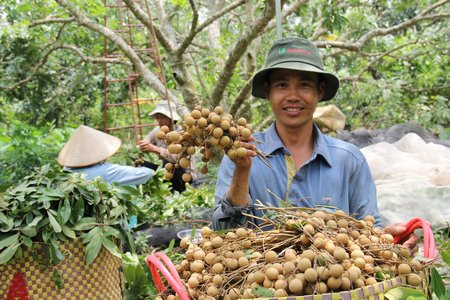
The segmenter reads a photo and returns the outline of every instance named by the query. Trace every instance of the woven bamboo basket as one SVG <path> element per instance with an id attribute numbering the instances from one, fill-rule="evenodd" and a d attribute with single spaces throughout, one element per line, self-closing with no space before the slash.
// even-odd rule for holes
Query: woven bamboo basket
<path id="1" fill-rule="evenodd" d="M 124 299 L 123 292 L 123 280 L 122 263 L 121 259 L 113 255 L 108 251 L 103 248 L 92 264 L 86 266 L 84 255 L 84 247 L 80 240 L 68 243 L 64 243 L 60 247 L 63 253 L 67 254 L 66 259 L 54 266 L 44 266 L 35 259 L 30 251 L 24 251 L 22 259 L 13 261 L 7 264 L 0 265 L 0 299 L 7 299 L 8 291 L 11 285 L 11 282 L 16 274 L 21 274 L 21 278 L 24 278 L 29 300 L 42 299 L 65 299 L 69 300 L 90 299 Z M 53 273 L 57 270 L 63 283 L 62 288 L 58 288 Z"/>
<path id="2" fill-rule="evenodd" d="M 317 295 L 294 296 L 282 297 L 247 299 L 238 299 L 241 300 L 382 300 L 387 299 L 384 294 L 393 288 L 400 287 L 412 287 L 408 285 L 407 286 L 406 277 L 398 277 L 380 282 L 372 285 L 366 286 L 348 291 L 329 293 Z M 425 271 L 420 274 L 422 278 L 421 284 L 413 289 L 421 290 L 430 300 L 431 298 L 428 287 L 429 285 L 428 277 L 430 272 Z"/>

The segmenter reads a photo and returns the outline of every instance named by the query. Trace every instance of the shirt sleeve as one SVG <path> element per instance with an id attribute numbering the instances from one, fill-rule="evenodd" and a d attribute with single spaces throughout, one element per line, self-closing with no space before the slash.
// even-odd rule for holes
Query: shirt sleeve
<path id="1" fill-rule="evenodd" d="M 146 183 L 149 179 L 153 177 L 155 173 L 153 170 L 145 167 L 135 167 L 129 166 L 113 165 L 107 172 L 105 180 L 112 183 L 115 182 L 121 185 L 137 185 Z"/>
<path id="2" fill-rule="evenodd" d="M 212 224 L 213 230 L 220 230 L 241 227 L 245 227 L 248 218 L 240 214 L 243 212 L 251 214 L 251 210 L 252 202 L 249 195 L 248 198 L 249 205 L 244 207 L 238 206 L 232 206 L 226 198 L 226 195 L 234 173 L 235 167 L 234 163 L 226 156 L 224 156 L 221 163 L 215 189 L 215 205 L 212 220 Z"/>
<path id="3" fill-rule="evenodd" d="M 382 221 L 380 215 L 378 211 L 377 202 L 377 197 L 376 186 L 373 179 L 367 162 L 362 154 L 363 160 L 360 166 L 350 178 L 350 213 L 356 213 L 358 219 L 362 219 L 368 215 L 372 215 L 375 219 L 375 227 L 382 227 Z"/>

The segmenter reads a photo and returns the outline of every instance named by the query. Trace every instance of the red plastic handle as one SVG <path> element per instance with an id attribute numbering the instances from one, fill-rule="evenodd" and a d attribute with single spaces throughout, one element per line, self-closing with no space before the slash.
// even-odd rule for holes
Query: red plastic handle
<path id="1" fill-rule="evenodd" d="M 435 241 L 433 233 L 429 223 L 425 220 L 421 218 L 413 218 L 405 224 L 407 230 L 401 235 L 394 237 L 394 243 L 397 244 L 401 243 L 405 239 L 418 228 L 422 228 L 424 237 L 424 258 L 434 259 L 436 256 L 435 245 Z"/>
<path id="2" fill-rule="evenodd" d="M 166 290 L 166 288 L 159 272 L 161 272 L 164 277 L 179 296 L 181 300 L 188 300 L 190 299 L 186 290 L 183 284 L 175 267 L 172 262 L 163 252 L 158 252 L 154 254 L 146 257 L 146 262 L 150 269 L 156 287 L 159 293 L 160 293 Z"/>

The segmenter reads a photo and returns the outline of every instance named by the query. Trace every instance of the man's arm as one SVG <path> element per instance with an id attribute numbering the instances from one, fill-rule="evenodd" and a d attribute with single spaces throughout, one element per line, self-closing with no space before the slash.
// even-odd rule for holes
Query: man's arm
<path id="1" fill-rule="evenodd" d="M 213 230 L 239 227 L 245 225 L 246 218 L 241 215 L 241 211 L 249 212 L 249 179 L 252 157 L 256 156 L 255 145 L 248 143 L 243 143 L 243 146 L 248 149 L 245 157 L 239 157 L 232 160 L 226 156 L 222 160 L 216 184 L 215 197 L 215 207 L 213 215 Z"/>

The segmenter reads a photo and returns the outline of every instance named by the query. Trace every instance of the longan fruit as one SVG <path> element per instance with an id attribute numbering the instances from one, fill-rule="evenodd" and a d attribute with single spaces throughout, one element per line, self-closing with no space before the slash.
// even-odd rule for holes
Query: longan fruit
<path id="1" fill-rule="evenodd" d="M 169 153 L 173 154 L 177 154 L 181 153 L 182 149 L 182 145 L 180 144 L 170 144 L 168 147 L 168 149 Z"/>
<path id="2" fill-rule="evenodd" d="M 272 281 L 278 278 L 279 272 L 276 268 L 272 267 L 270 267 L 266 269 L 265 274 L 268 279 Z"/>
<path id="3" fill-rule="evenodd" d="M 190 166 L 190 160 L 187 158 L 183 157 L 179 160 L 179 164 L 181 167 L 186 169 L 187 168 Z"/>
<path id="4" fill-rule="evenodd" d="M 220 116 L 216 114 L 215 114 L 211 116 L 210 115 L 210 119 L 212 123 L 217 125 L 217 124 L 221 123 L 221 119 L 222 120 Z"/>
<path id="5" fill-rule="evenodd" d="M 207 165 L 202 165 L 200 168 L 200 173 L 202 174 L 206 174 L 208 173 L 208 169 Z"/>
<path id="6" fill-rule="evenodd" d="M 302 272 L 303 272 L 312 267 L 312 265 L 311 260 L 305 257 L 299 259 L 297 264 L 297 268 Z"/>
<path id="7" fill-rule="evenodd" d="M 197 124 L 199 127 L 200 128 L 205 128 L 208 124 L 207 120 L 204 118 L 202 117 L 198 119 Z"/>
<path id="8" fill-rule="evenodd" d="M 398 267 L 397 269 L 399 274 L 402 275 L 410 274 L 411 273 L 411 269 L 410 265 L 409 265 L 405 263 L 401 263 Z"/>
<path id="9" fill-rule="evenodd" d="M 193 111 L 192 109 L 191 116 L 195 119 L 199 119 L 202 115 L 200 110 L 196 109 L 194 109 Z"/>
<path id="10" fill-rule="evenodd" d="M 236 150 L 238 158 L 239 157 L 245 157 L 247 154 L 247 149 L 243 147 L 241 147 Z"/>
<path id="11" fill-rule="evenodd" d="M 219 142 L 220 142 L 221 145 L 225 148 L 229 147 L 231 144 L 231 140 L 227 135 L 226 137 L 225 135 L 221 137 Z"/>
<path id="12" fill-rule="evenodd" d="M 164 132 L 161 130 L 157 132 L 156 137 L 156 138 L 161 140 L 165 138 L 166 136 L 165 132 Z"/>
<path id="13" fill-rule="evenodd" d="M 295 278 L 291 280 L 290 279 L 288 287 L 290 292 L 296 295 L 301 295 L 303 291 L 303 283 L 300 279 L 296 278 Z"/>
<path id="14" fill-rule="evenodd" d="M 334 278 L 338 278 L 341 277 L 344 271 L 344 268 L 339 264 L 334 264 L 329 267 L 330 271 L 330 273 Z"/>
<path id="15" fill-rule="evenodd" d="M 407 280 L 408 284 L 413 286 L 417 286 L 420 285 L 421 281 L 421 277 L 419 275 L 415 274 L 410 274 L 409 276 L 408 274 Z"/>
<path id="16" fill-rule="evenodd" d="M 276 252 L 272 250 L 267 251 L 264 255 L 264 258 L 266 262 L 271 263 L 275 262 L 276 261 L 278 256 Z"/>
<path id="17" fill-rule="evenodd" d="M 230 122 L 227 120 L 222 120 L 220 123 L 220 127 L 224 130 L 228 130 L 231 126 Z"/>
<path id="18" fill-rule="evenodd" d="M 168 133 L 167 134 L 167 139 L 171 142 L 177 142 L 181 137 L 180 133 L 177 131 L 172 131 Z"/>
<path id="19" fill-rule="evenodd" d="M 237 151 L 234 149 L 229 149 L 227 152 L 227 156 L 231 159 L 235 159 L 237 156 Z"/>
<path id="20" fill-rule="evenodd" d="M 228 129 L 228 131 L 229 135 L 233 137 L 237 136 L 238 131 L 237 131 L 236 127 L 232 126 Z"/>
<path id="21" fill-rule="evenodd" d="M 216 106 L 214 109 L 215 110 L 213 111 L 219 115 L 223 113 L 224 109 L 220 106 Z"/>
<path id="22" fill-rule="evenodd" d="M 187 126 L 193 126 L 196 122 L 194 118 L 190 115 L 186 117 L 185 116 L 184 123 Z"/>
<path id="23" fill-rule="evenodd" d="M 316 282 L 318 275 L 316 270 L 312 268 L 308 268 L 304 273 L 306 281 L 311 283 Z"/>
<path id="24" fill-rule="evenodd" d="M 173 177 L 173 173 L 166 171 L 164 174 L 165 179 L 167 180 L 171 180 Z"/>
<path id="25" fill-rule="evenodd" d="M 327 285 L 323 282 L 320 282 L 316 283 L 314 288 L 315 292 L 317 292 L 319 294 L 323 294 L 327 292 Z"/>
<path id="26" fill-rule="evenodd" d="M 185 182 L 190 182 L 192 178 L 192 175 L 189 173 L 184 173 L 182 176 L 182 180 Z"/>
<path id="27" fill-rule="evenodd" d="M 223 129 L 219 127 L 216 127 L 213 131 L 213 133 L 212 133 L 215 138 L 220 139 L 218 138 L 222 137 L 223 133 Z"/>
<path id="28" fill-rule="evenodd" d="M 160 130 L 167 134 L 170 130 L 168 126 L 164 125 L 162 126 L 161 126 Z"/>
<path id="29" fill-rule="evenodd" d="M 238 119 L 237 122 L 238 125 L 245 126 L 245 125 L 247 122 L 247 120 L 243 117 L 242 117 Z"/>
<path id="30" fill-rule="evenodd" d="M 332 290 L 336 290 L 340 288 L 342 282 L 341 278 L 330 277 L 329 279 L 328 277 L 327 284 L 328 288 Z"/>
<path id="31" fill-rule="evenodd" d="M 188 281 L 188 286 L 193 289 L 197 288 L 198 284 L 199 286 L 199 282 L 197 278 L 198 277 L 193 276 L 191 276 Z"/>
<path id="32" fill-rule="evenodd" d="M 247 128 L 243 128 L 240 133 L 242 137 L 246 139 L 250 137 L 251 135 L 251 130 Z"/>
<path id="33" fill-rule="evenodd" d="M 221 263 L 217 262 L 219 263 L 215 263 L 211 268 L 211 272 L 215 274 L 219 274 L 223 272 L 224 268 L 224 267 Z"/>

